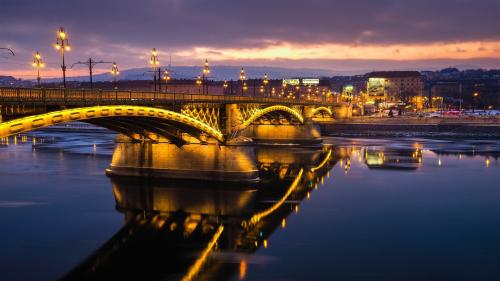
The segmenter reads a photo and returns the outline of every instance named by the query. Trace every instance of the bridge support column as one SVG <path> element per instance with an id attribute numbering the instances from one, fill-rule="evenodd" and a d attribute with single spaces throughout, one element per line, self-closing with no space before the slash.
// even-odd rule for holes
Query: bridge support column
<path id="1" fill-rule="evenodd" d="M 319 126 L 311 123 L 302 125 L 288 124 L 272 125 L 274 124 L 267 124 L 251 125 L 243 131 L 243 135 L 247 137 L 252 138 L 254 142 L 258 143 L 275 144 L 290 144 L 313 145 L 322 143 L 321 132 Z"/>
<path id="2" fill-rule="evenodd" d="M 239 109 L 237 104 L 227 104 L 225 109 L 226 115 L 226 121 L 225 132 L 223 133 L 229 134 L 233 131 L 231 130 L 241 124 L 241 118 Z"/>
<path id="3" fill-rule="evenodd" d="M 227 181 L 254 181 L 258 179 L 258 170 L 256 165 L 255 154 L 252 146 L 228 146 L 216 144 L 208 144 L 190 143 L 181 147 L 168 142 L 153 143 L 148 141 L 136 142 L 120 134 L 117 139 L 110 167 L 106 171 L 109 176 L 134 176 L 160 178 L 200 180 Z"/>

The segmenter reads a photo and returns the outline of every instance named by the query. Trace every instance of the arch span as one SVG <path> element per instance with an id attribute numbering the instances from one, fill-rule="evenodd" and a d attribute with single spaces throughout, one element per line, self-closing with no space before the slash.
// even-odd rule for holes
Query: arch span
<path id="1" fill-rule="evenodd" d="M 286 106 L 278 105 L 274 105 L 276 106 L 270 106 L 262 109 L 256 110 L 256 112 L 241 124 L 235 128 L 234 127 L 234 131 L 239 131 L 243 130 L 253 123 L 255 121 L 261 117 L 272 112 L 284 112 L 296 118 L 299 122 L 303 124 L 304 123 L 304 119 L 301 113 L 294 109 Z"/>
<path id="2" fill-rule="evenodd" d="M 330 108 L 322 106 L 323 107 L 318 107 L 313 110 L 312 112 L 312 116 L 313 116 L 322 111 L 327 113 L 331 116 L 333 115 L 333 111 Z"/>
<path id="3" fill-rule="evenodd" d="M 0 123 L 0 137 L 4 137 L 30 131 L 41 128 L 59 124 L 77 121 L 96 120 L 102 118 L 111 119 L 114 117 L 128 117 L 151 118 L 168 121 L 172 121 L 197 130 L 203 132 L 221 142 L 225 139 L 221 132 L 200 121 L 186 115 L 172 111 L 158 108 L 138 106 L 114 106 L 98 106 L 79 108 L 66 109 L 12 120 L 7 122 Z"/>

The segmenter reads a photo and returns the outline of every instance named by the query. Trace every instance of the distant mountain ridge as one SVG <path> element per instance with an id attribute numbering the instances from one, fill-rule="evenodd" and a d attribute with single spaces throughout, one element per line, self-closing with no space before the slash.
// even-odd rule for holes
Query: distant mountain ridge
<path id="1" fill-rule="evenodd" d="M 329 77 L 341 74 L 337 72 L 324 69 L 299 69 L 275 67 L 252 67 L 245 67 L 245 71 L 247 79 L 260 78 L 267 74 L 270 79 L 276 79 L 300 77 L 308 77 L 312 78 Z M 210 79 L 215 80 L 235 80 L 239 79 L 241 67 L 233 66 L 213 66 L 209 69 L 211 70 Z M 202 67 L 198 66 L 172 66 L 169 70 L 171 77 L 175 79 L 195 79 L 202 71 Z M 150 68 L 133 68 L 120 71 L 119 80 L 151 80 L 153 75 Z M 110 73 L 95 74 L 92 79 L 96 82 L 111 81 L 114 79 Z M 76 76 L 74 77 L 67 77 L 67 81 L 73 81 L 86 82 L 90 78 L 87 76 Z M 46 82 L 53 82 L 58 81 L 61 79 L 45 79 Z M 162 71 L 168 67 L 162 66 Z"/>

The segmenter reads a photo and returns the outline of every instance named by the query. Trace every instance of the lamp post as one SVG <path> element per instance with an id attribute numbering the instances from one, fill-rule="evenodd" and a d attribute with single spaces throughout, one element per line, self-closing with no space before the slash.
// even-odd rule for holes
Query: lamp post
<path id="1" fill-rule="evenodd" d="M 197 85 L 199 89 L 198 90 L 199 94 L 201 92 L 200 89 L 200 88 L 202 85 L 203 84 L 201 76 L 197 76 L 196 81 L 196 85 Z"/>
<path id="2" fill-rule="evenodd" d="M 114 61 L 112 66 L 111 73 L 112 77 L 113 75 L 114 89 L 116 90 L 118 88 L 117 85 L 117 79 L 119 74 L 119 70 L 116 63 Z"/>
<path id="3" fill-rule="evenodd" d="M 150 62 L 151 66 L 152 64 L 153 70 L 154 85 L 154 89 L 155 93 L 157 90 L 157 86 L 156 88 L 157 82 L 156 71 L 157 67 L 159 64 L 159 62 L 157 54 L 158 54 L 156 48 L 153 48 L 151 53 Z M 159 80 L 159 77 L 158 78 Z"/>
<path id="4" fill-rule="evenodd" d="M 167 94 L 168 92 L 168 82 L 171 78 L 168 70 L 166 69 L 164 72 L 163 76 L 163 80 L 165 80 L 165 88 Z"/>
<path id="5" fill-rule="evenodd" d="M 240 73 L 240 80 L 242 85 L 241 89 L 242 87 L 242 95 L 244 95 L 245 90 L 246 92 L 245 86 L 246 88 L 246 81 L 245 83 L 246 78 L 246 74 L 244 68 L 245 67 L 242 67 Z"/>
<path id="6" fill-rule="evenodd" d="M 473 95 L 473 102 L 474 102 L 473 107 L 473 111 L 474 113 L 477 106 L 477 102 L 478 104 L 477 100 L 479 96 L 479 93 L 478 92 L 474 92 Z"/>
<path id="7" fill-rule="evenodd" d="M 228 86 L 228 81 L 226 80 L 224 80 L 223 85 L 223 94 L 226 95 L 227 93 L 227 89 L 229 85 Z"/>
<path id="8" fill-rule="evenodd" d="M 69 44 L 68 37 L 68 36 L 63 27 L 60 27 L 58 31 L 57 36 L 55 47 L 56 49 L 61 51 L 62 62 L 61 69 L 62 67 L 63 77 L 63 87 L 66 88 L 66 72 L 65 57 L 65 53 L 66 51 L 70 51 L 71 48 Z"/>
<path id="9" fill-rule="evenodd" d="M 269 81 L 267 73 L 265 75 L 264 73 L 263 84 L 264 92 L 264 96 L 267 96 L 267 87 L 269 83 Z"/>
<path id="10" fill-rule="evenodd" d="M 208 60 L 205 60 L 205 62 L 203 72 L 202 78 L 203 86 L 203 94 L 205 94 L 205 86 L 206 88 L 206 93 L 208 96 L 208 86 L 206 82 L 206 80 L 208 77 L 210 73 L 210 69 L 209 67 Z"/>
<path id="11" fill-rule="evenodd" d="M 37 82 L 39 89 L 41 86 L 40 69 L 44 67 L 44 64 L 42 60 L 41 54 L 37 51 L 34 55 L 33 64 L 32 64 L 37 70 Z"/>

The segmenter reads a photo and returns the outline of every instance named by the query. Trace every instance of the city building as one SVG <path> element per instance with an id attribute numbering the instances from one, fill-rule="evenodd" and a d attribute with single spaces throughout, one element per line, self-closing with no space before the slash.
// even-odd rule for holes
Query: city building
<path id="1" fill-rule="evenodd" d="M 416 109 L 422 109 L 426 98 L 423 97 L 424 87 L 424 81 L 422 75 L 416 71 L 383 71 L 379 72 L 371 72 L 366 75 L 367 83 L 367 92 L 366 103 L 370 104 L 370 103 L 382 108 L 388 108 L 400 104 L 411 105 Z"/>

